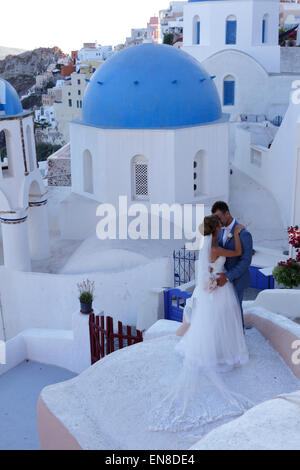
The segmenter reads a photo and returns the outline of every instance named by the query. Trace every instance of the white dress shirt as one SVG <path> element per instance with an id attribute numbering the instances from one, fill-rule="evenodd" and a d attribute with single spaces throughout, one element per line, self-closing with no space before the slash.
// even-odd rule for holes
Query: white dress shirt
<path id="1" fill-rule="evenodd" d="M 232 223 L 228 226 L 224 228 L 223 241 L 223 245 L 224 247 L 226 243 L 229 235 L 231 232 L 236 222 L 236 219 L 233 219 Z"/>

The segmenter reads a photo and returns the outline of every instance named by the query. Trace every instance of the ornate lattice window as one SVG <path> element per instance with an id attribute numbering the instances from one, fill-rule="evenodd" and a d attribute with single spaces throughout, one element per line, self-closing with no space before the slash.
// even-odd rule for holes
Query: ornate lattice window
<path id="1" fill-rule="evenodd" d="M 133 198 L 140 200 L 149 200 L 149 172 L 148 161 L 144 156 L 139 156 L 134 158 L 132 162 L 133 184 Z"/>

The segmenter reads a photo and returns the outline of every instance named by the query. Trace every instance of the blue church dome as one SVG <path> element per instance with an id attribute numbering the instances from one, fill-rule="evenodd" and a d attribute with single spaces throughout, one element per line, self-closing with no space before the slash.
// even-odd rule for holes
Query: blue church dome
<path id="1" fill-rule="evenodd" d="M 4 118 L 7 116 L 12 116 L 17 115 L 23 113 L 23 109 L 18 95 L 16 91 L 12 85 L 4 79 L 0 78 L 0 118 Z"/>
<path id="2" fill-rule="evenodd" d="M 82 122 L 95 127 L 107 128 L 148 129 L 174 128 L 200 125 L 218 120 L 222 117 L 221 105 L 217 90 L 212 78 L 195 58 L 184 52 L 168 45 L 156 45 L 152 43 L 145 43 L 121 51 L 110 59 L 96 71 L 87 88 L 83 103 Z"/>

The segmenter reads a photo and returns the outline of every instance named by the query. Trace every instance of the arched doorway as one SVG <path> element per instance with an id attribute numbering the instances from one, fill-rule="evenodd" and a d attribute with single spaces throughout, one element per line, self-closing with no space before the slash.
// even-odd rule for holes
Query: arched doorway
<path id="1" fill-rule="evenodd" d="M 11 149 L 11 136 L 9 131 L 5 129 L 4 129 L 0 131 L 0 159 L 1 169 L 3 176 L 13 176 L 13 167 Z"/>

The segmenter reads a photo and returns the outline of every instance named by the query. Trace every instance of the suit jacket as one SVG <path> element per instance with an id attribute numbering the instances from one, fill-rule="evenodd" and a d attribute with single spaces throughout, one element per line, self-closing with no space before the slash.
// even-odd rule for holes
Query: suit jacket
<path id="1" fill-rule="evenodd" d="M 251 266 L 252 259 L 253 253 L 253 240 L 251 234 L 247 230 L 243 230 L 240 234 L 241 241 L 242 245 L 242 255 L 239 257 L 227 258 L 225 265 L 226 273 L 228 279 L 233 283 L 235 288 L 237 292 L 240 292 L 252 285 L 249 267 Z M 235 242 L 233 237 L 235 228 L 239 223 L 236 221 L 231 232 L 232 236 L 228 238 L 224 246 L 223 241 L 224 229 L 219 232 L 218 241 L 220 247 L 230 250 L 235 250 Z"/>

